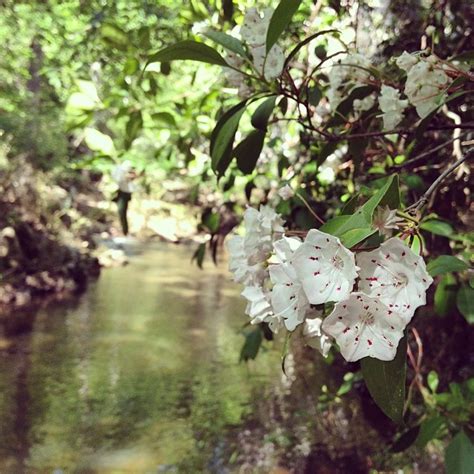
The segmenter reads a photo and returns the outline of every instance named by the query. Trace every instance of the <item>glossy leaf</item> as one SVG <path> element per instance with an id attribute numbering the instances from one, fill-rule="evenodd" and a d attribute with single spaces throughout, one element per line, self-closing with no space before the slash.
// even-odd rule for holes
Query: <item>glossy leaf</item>
<path id="1" fill-rule="evenodd" d="M 292 18 L 300 6 L 302 0 L 281 0 L 274 12 L 271 18 L 268 29 L 266 40 L 266 51 L 268 52 L 277 41 L 282 33 L 287 27 L 291 21 Z"/>
<path id="2" fill-rule="evenodd" d="M 387 362 L 368 357 L 361 360 L 361 365 L 363 377 L 367 387 L 372 397 L 376 403 L 385 414 L 397 423 L 401 423 L 403 419 L 403 412 L 405 396 L 406 363 L 407 345 L 406 336 L 400 341 L 395 359 Z"/>
<path id="3" fill-rule="evenodd" d="M 264 131 L 267 129 L 269 119 L 274 109 L 276 100 L 276 96 L 271 96 L 266 99 L 260 104 L 252 115 L 251 122 L 254 128 Z"/>
<path id="4" fill-rule="evenodd" d="M 417 438 L 415 442 L 415 445 L 420 448 L 424 448 L 431 440 L 438 439 L 444 432 L 446 426 L 446 422 L 444 418 L 440 416 L 434 416 L 423 421 L 420 427 L 419 433 Z"/>
<path id="5" fill-rule="evenodd" d="M 258 353 L 263 339 L 262 336 L 262 332 L 258 326 L 250 332 L 246 334 L 246 338 L 240 354 L 240 361 L 246 361 L 255 359 Z"/>
<path id="6" fill-rule="evenodd" d="M 445 452 L 445 462 L 446 474 L 472 474 L 474 471 L 474 446 L 468 436 L 461 430 L 452 440 Z"/>
<path id="7" fill-rule="evenodd" d="M 225 33 L 213 30 L 208 30 L 203 32 L 203 35 L 210 39 L 216 43 L 224 47 L 225 49 L 235 53 L 243 57 L 247 57 L 245 50 L 242 45 L 241 41 L 234 37 Z"/>
<path id="8" fill-rule="evenodd" d="M 443 316 L 447 315 L 454 305 L 456 300 L 457 287 L 457 283 L 456 279 L 453 274 L 447 272 L 441 279 L 437 285 L 434 297 L 434 301 L 435 311 L 438 315 Z"/>
<path id="9" fill-rule="evenodd" d="M 442 255 L 429 262 L 427 266 L 428 273 L 433 277 L 442 274 L 450 272 L 459 272 L 468 269 L 469 267 L 465 262 L 453 256 L 447 255 Z"/>
<path id="10" fill-rule="evenodd" d="M 149 56 L 147 63 L 147 65 L 156 62 L 168 62 L 176 60 L 190 60 L 223 66 L 227 66 L 227 64 L 223 57 L 215 50 L 205 44 L 190 40 L 185 40 L 165 48 Z"/>
<path id="11" fill-rule="evenodd" d="M 251 174 L 255 167 L 263 147 L 266 131 L 254 130 L 243 140 L 241 141 L 233 151 L 234 156 L 237 158 L 237 164 L 239 169 L 245 174 Z"/>
<path id="12" fill-rule="evenodd" d="M 420 228 L 429 232 L 433 234 L 442 236 L 447 237 L 453 236 L 454 232 L 453 227 L 449 223 L 436 219 L 431 219 L 421 223 Z"/>
<path id="13" fill-rule="evenodd" d="M 470 324 L 474 324 L 474 289 L 469 286 L 462 286 L 458 291 L 456 299 L 456 303 L 458 308 L 461 313 Z"/>
<path id="14" fill-rule="evenodd" d="M 229 164 L 232 157 L 232 149 L 235 136 L 241 117 L 245 110 L 246 106 L 246 100 L 238 104 L 225 113 L 219 120 L 211 136 L 210 155 L 211 153 L 211 164 L 213 171 L 220 175 L 224 174 Z"/>

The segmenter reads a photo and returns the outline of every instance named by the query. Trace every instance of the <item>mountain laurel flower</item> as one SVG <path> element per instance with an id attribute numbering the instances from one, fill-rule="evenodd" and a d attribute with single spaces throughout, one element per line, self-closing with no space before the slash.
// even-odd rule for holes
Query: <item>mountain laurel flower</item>
<path id="1" fill-rule="evenodd" d="M 234 281 L 247 285 L 261 285 L 268 274 L 261 263 L 250 264 L 247 254 L 244 248 L 244 237 L 238 236 L 234 236 L 227 241 L 227 249 L 229 253 L 229 269 L 234 276 Z"/>
<path id="2" fill-rule="evenodd" d="M 304 321 L 307 312 L 310 306 L 292 263 L 292 259 L 295 251 L 302 243 L 297 239 L 284 237 L 274 243 L 276 258 L 280 263 L 270 265 L 269 268 L 270 279 L 273 284 L 271 295 L 271 302 L 273 309 L 275 315 L 282 317 L 287 330 L 292 331 L 300 324 Z"/>
<path id="3" fill-rule="evenodd" d="M 393 87 L 382 85 L 381 90 L 381 94 L 378 100 L 380 109 L 383 113 L 382 116 L 384 128 L 386 130 L 392 130 L 400 123 L 403 118 L 403 111 L 408 105 L 408 100 L 401 100 L 399 91 Z"/>
<path id="4" fill-rule="evenodd" d="M 332 345 L 331 339 L 328 335 L 323 332 L 321 326 L 324 319 L 317 317 L 315 318 L 307 318 L 305 321 L 303 331 L 303 336 L 306 344 L 311 347 L 318 350 L 326 358 Z"/>
<path id="5" fill-rule="evenodd" d="M 403 335 L 405 324 L 402 317 L 388 308 L 380 299 L 369 296 L 361 292 L 356 292 L 351 294 L 349 298 L 336 304 L 331 314 L 323 320 L 322 330 L 326 333 L 335 338 L 344 359 L 349 362 L 353 362 L 368 356 L 384 361 L 393 360 L 396 354 L 398 344 Z"/>
<path id="6" fill-rule="evenodd" d="M 251 319 L 251 324 L 259 324 L 264 322 L 268 324 L 273 333 L 277 333 L 283 325 L 282 322 L 283 318 L 280 316 L 275 316 L 270 302 L 269 292 L 261 287 L 255 286 L 246 286 L 241 294 L 247 301 L 247 304 L 245 312 Z"/>
<path id="7" fill-rule="evenodd" d="M 368 252 L 361 252 L 357 254 L 357 263 L 360 268 L 359 290 L 375 298 L 385 304 L 391 314 L 397 314 L 401 316 L 407 325 L 410 321 L 418 307 L 426 304 L 426 291 L 433 281 L 431 277 L 427 272 L 424 260 L 421 256 L 417 255 L 404 243 L 400 239 L 395 237 L 388 240 L 375 250 Z"/>
<path id="8" fill-rule="evenodd" d="M 336 302 L 346 299 L 352 290 L 357 275 L 354 254 L 344 247 L 338 238 L 315 229 L 311 229 L 308 233 L 304 242 L 295 252 L 292 262 L 310 303 L 315 305 L 327 302 Z"/>
<path id="9" fill-rule="evenodd" d="M 400 218 L 396 215 L 396 210 L 392 210 L 387 206 L 383 207 L 378 207 L 375 211 L 372 224 L 378 231 L 382 235 L 387 237 L 391 237 L 393 230 L 398 230 L 400 224 L 404 222 L 404 219 Z"/>
<path id="10" fill-rule="evenodd" d="M 409 101 L 415 108 L 420 118 L 424 118 L 442 104 L 446 98 L 446 90 L 450 82 L 449 78 L 441 66 L 436 64 L 436 59 L 432 56 L 420 61 L 408 70 L 406 82 L 404 91 Z"/>
<path id="11" fill-rule="evenodd" d="M 374 106 L 376 98 L 374 94 L 371 94 L 366 97 L 362 99 L 355 99 L 353 103 L 354 112 L 359 116 L 362 112 L 370 110 L 373 106 Z"/>
<path id="12" fill-rule="evenodd" d="M 287 184 L 286 185 L 279 189 L 278 194 L 283 200 L 287 200 L 293 197 L 295 194 L 292 188 Z"/>
<path id="13" fill-rule="evenodd" d="M 409 52 L 405 51 L 396 59 L 396 65 L 401 69 L 408 73 L 411 68 L 420 61 L 417 55 L 408 53 Z"/>
<path id="14" fill-rule="evenodd" d="M 364 84 L 370 76 L 370 72 L 366 69 L 371 68 L 371 64 L 366 57 L 360 54 L 355 53 L 349 55 L 343 59 L 334 64 L 328 74 L 329 82 L 329 87 L 327 95 L 332 111 L 336 110 L 338 106 L 343 99 L 352 89 L 358 85 Z"/>
<path id="15" fill-rule="evenodd" d="M 262 17 L 256 8 L 249 8 L 244 16 L 244 20 L 240 29 L 240 33 L 243 40 L 248 44 L 252 46 L 265 44 L 270 20 L 274 12 L 273 8 L 266 8 L 263 12 Z"/>

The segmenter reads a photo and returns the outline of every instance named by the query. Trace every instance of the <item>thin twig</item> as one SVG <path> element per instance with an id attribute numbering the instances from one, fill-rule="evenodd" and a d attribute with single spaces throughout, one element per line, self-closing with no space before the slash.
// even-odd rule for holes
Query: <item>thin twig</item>
<path id="1" fill-rule="evenodd" d="M 469 158 L 474 155 L 474 148 L 470 148 L 462 158 L 458 160 L 446 169 L 432 184 L 428 189 L 417 202 L 407 208 L 406 211 L 414 209 L 418 211 L 419 210 L 428 203 L 429 199 L 439 186 L 445 178 L 457 168 L 465 161 Z"/>
<path id="2" fill-rule="evenodd" d="M 299 198 L 305 205 L 309 211 L 318 222 L 322 224 L 325 224 L 325 221 L 319 217 L 311 207 L 307 201 L 303 197 L 300 193 L 295 193 Z"/>
<path id="3" fill-rule="evenodd" d="M 440 144 L 433 148 L 422 153 L 410 160 L 402 164 L 393 166 L 394 169 L 400 169 L 407 166 L 410 166 L 417 163 L 433 153 L 449 145 L 455 141 L 469 134 L 469 132 L 465 132 L 458 137 L 452 138 Z"/>

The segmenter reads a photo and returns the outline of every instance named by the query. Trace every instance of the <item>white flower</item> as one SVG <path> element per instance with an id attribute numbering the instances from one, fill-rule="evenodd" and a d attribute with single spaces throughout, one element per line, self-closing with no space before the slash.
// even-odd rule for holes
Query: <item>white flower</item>
<path id="1" fill-rule="evenodd" d="M 241 69 L 245 61 L 241 57 L 236 54 L 232 52 L 228 52 L 225 61 L 233 68 L 224 68 L 225 78 L 226 76 L 227 81 L 231 87 L 240 87 L 245 79 L 245 75 L 234 69 Z"/>
<path id="2" fill-rule="evenodd" d="M 366 111 L 371 109 L 375 103 L 375 98 L 376 98 L 374 94 L 370 94 L 372 95 L 369 95 L 363 99 L 355 99 L 353 103 L 354 112 L 356 112 L 356 114 L 360 114 L 361 112 Z"/>
<path id="3" fill-rule="evenodd" d="M 235 236 L 230 239 L 227 243 L 230 258 L 229 261 L 229 269 L 234 275 L 234 280 L 247 285 L 254 285 L 261 286 L 267 275 L 266 271 L 263 264 L 270 256 L 273 250 L 273 242 L 281 237 L 284 231 L 282 225 L 283 221 L 279 215 L 269 206 L 261 206 L 260 211 L 251 207 L 247 208 L 244 214 L 244 222 L 246 231 L 245 237 Z"/>
<path id="4" fill-rule="evenodd" d="M 207 20 L 206 20 L 194 23 L 191 30 L 194 35 L 200 35 L 205 33 L 210 27 L 210 22 Z"/>
<path id="5" fill-rule="evenodd" d="M 242 39 L 250 45 L 261 45 L 266 43 L 266 39 L 269 23 L 274 11 L 272 8 L 266 8 L 263 13 L 263 18 L 259 13 L 256 8 L 251 8 L 246 13 L 240 31 Z"/>
<path id="6" fill-rule="evenodd" d="M 326 358 L 332 345 L 330 337 L 322 331 L 321 326 L 323 321 L 322 318 L 317 317 L 312 319 L 307 318 L 304 325 L 303 334 L 306 344 L 311 347 L 316 349 Z"/>
<path id="7" fill-rule="evenodd" d="M 286 185 L 279 189 L 278 194 L 282 199 L 287 200 L 293 197 L 295 194 L 292 188 L 287 184 Z"/>
<path id="8" fill-rule="evenodd" d="M 280 316 L 275 316 L 270 302 L 269 292 L 258 286 L 246 286 L 241 294 L 241 295 L 245 297 L 247 301 L 247 306 L 245 312 L 251 319 L 251 324 L 259 324 L 264 322 L 268 324 L 272 332 L 277 333 L 282 326 L 283 328 L 283 318 Z"/>
<path id="9" fill-rule="evenodd" d="M 367 69 L 371 67 L 370 61 L 363 55 L 354 53 L 339 61 L 333 66 L 328 75 L 330 86 L 327 95 L 332 110 L 336 110 L 343 97 L 347 95 L 356 86 L 364 84 L 370 76 L 370 73 Z"/>
<path id="10" fill-rule="evenodd" d="M 283 318 L 285 326 L 289 331 L 293 331 L 296 327 L 304 321 L 306 313 L 309 310 L 310 306 L 291 261 L 295 250 L 301 245 L 301 241 L 291 238 L 284 237 L 283 239 L 276 241 L 274 245 L 277 258 L 280 263 L 270 265 L 269 270 L 270 278 L 273 284 L 271 295 L 271 301 L 274 312 L 274 314 Z"/>
<path id="11" fill-rule="evenodd" d="M 406 82 L 404 91 L 409 101 L 416 109 L 417 113 L 421 118 L 425 118 L 430 113 L 443 103 L 446 97 L 446 90 L 450 80 L 446 73 L 443 71 L 441 67 L 436 65 L 436 58 L 432 56 L 420 61 L 408 70 Z"/>
<path id="12" fill-rule="evenodd" d="M 379 299 L 370 297 L 363 293 L 357 292 L 351 294 L 347 300 L 337 303 L 332 313 L 323 321 L 322 328 L 326 333 L 334 337 L 345 360 L 349 362 L 356 361 L 367 356 L 386 361 L 394 359 L 399 341 L 402 337 L 405 324 L 402 318 L 395 313 L 391 313 L 388 309 Z"/>
<path id="13" fill-rule="evenodd" d="M 380 108 L 383 113 L 382 116 L 385 130 L 392 130 L 400 123 L 403 118 L 403 111 L 408 105 L 408 100 L 400 100 L 400 94 L 398 90 L 390 86 L 382 85 L 381 94 L 378 99 Z"/>
<path id="14" fill-rule="evenodd" d="M 331 301 L 336 302 L 347 298 L 352 290 L 357 274 L 354 256 L 350 251 L 343 246 L 338 238 L 311 228 L 304 242 L 296 251 L 292 261 L 310 304 L 320 304 Z"/>
<path id="15" fill-rule="evenodd" d="M 249 264 L 248 257 L 244 248 L 244 238 L 240 236 L 234 236 L 227 241 L 227 247 L 229 254 L 229 270 L 234 274 L 234 281 L 244 284 L 249 284 L 253 285 L 258 284 L 262 284 L 266 276 L 266 272 L 261 263 Z"/>
<path id="16" fill-rule="evenodd" d="M 396 216 L 396 210 L 392 210 L 387 206 L 383 207 L 378 207 L 375 212 L 373 220 L 373 225 L 378 231 L 382 235 L 389 237 L 392 235 L 392 230 L 398 229 L 399 224 L 405 221 L 403 219 Z"/>
<path id="17" fill-rule="evenodd" d="M 285 60 L 285 56 L 283 50 L 279 45 L 275 44 L 268 53 L 266 57 L 264 68 L 264 75 L 265 79 L 269 81 L 276 78 L 280 76 L 282 72 Z"/>
<path id="18" fill-rule="evenodd" d="M 405 51 L 396 59 L 396 63 L 399 68 L 404 70 L 407 72 L 416 64 L 418 63 L 419 59 L 418 57 L 413 54 L 411 54 L 406 51 Z"/>
<path id="19" fill-rule="evenodd" d="M 368 252 L 360 252 L 357 256 L 357 263 L 360 267 L 360 273 L 359 290 L 379 300 L 387 306 L 391 312 L 399 314 L 407 324 L 410 321 L 418 307 L 426 304 L 426 291 L 433 281 L 432 277 L 427 273 L 425 263 L 422 257 L 416 254 L 398 238 L 390 238 L 374 251 Z"/>

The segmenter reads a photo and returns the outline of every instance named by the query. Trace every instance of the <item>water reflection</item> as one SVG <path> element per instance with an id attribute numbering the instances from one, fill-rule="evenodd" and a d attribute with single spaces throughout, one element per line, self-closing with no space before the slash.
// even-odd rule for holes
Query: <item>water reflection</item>
<path id="1" fill-rule="evenodd" d="M 208 267 L 203 273 L 189 263 L 192 249 L 158 246 L 132 258 L 129 266 L 107 271 L 87 293 L 75 301 L 41 310 L 36 316 L 32 331 L 9 339 L 0 354 L 0 472 L 51 472 L 57 468 L 67 472 L 123 471 L 134 472 L 223 472 L 226 431 L 242 423 L 252 410 L 253 400 L 262 396 L 265 386 L 280 384 L 279 355 L 278 351 L 266 351 L 252 370 L 236 363 L 242 340 L 238 332 L 242 323 L 243 303 L 224 268 Z"/>

